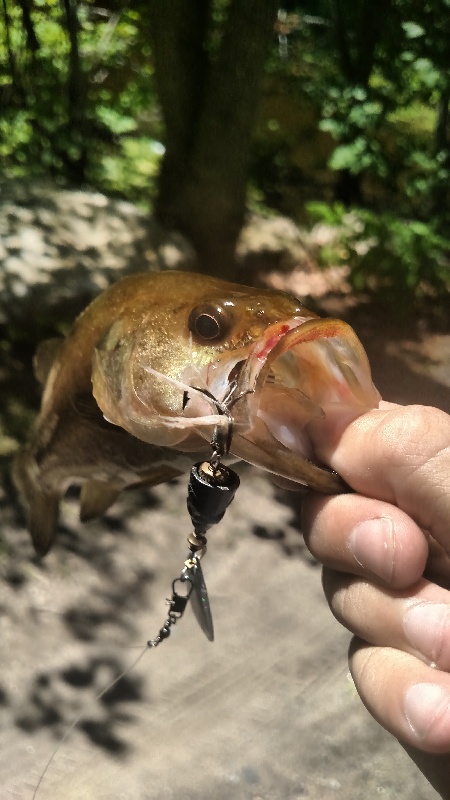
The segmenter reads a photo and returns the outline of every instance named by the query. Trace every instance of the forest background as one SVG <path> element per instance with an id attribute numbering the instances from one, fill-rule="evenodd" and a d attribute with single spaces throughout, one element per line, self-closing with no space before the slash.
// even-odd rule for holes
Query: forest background
<path id="1" fill-rule="evenodd" d="M 168 227 L 180 229 L 196 247 L 199 269 L 231 274 L 236 241 L 248 208 L 265 214 L 282 213 L 305 227 L 319 220 L 336 226 L 339 236 L 319 254 L 323 264 L 347 263 L 353 288 L 381 291 L 387 300 L 409 309 L 418 298 L 446 299 L 450 270 L 450 118 L 450 0 L 379 0 L 299 2 L 286 0 L 280 9 L 274 0 L 198 0 L 188 3 L 177 0 L 110 0 L 102 4 L 77 0 L 3 0 L 0 21 L 0 168 L 3 179 L 51 179 L 64 185 L 95 188 L 110 195 L 124 197 L 148 209 Z"/>

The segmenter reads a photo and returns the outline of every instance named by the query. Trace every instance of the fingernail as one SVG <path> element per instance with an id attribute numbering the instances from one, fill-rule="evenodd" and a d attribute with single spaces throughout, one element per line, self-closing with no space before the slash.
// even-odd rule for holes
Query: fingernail
<path id="1" fill-rule="evenodd" d="M 444 642 L 448 637 L 448 632 L 450 628 L 450 606 L 442 603 L 420 603 L 409 608 L 405 613 L 403 620 L 403 627 L 405 635 L 412 646 L 435 664 L 439 661 L 439 667 L 447 668 L 447 664 L 442 664 L 442 659 L 446 659 L 447 654 L 442 652 Z"/>
<path id="2" fill-rule="evenodd" d="M 448 711 L 450 702 L 450 694 L 438 685 L 430 683 L 420 683 L 410 687 L 405 694 L 403 702 L 403 708 L 406 719 L 410 727 L 419 739 L 424 739 L 437 719 L 443 716 L 446 711 Z"/>
<path id="3" fill-rule="evenodd" d="M 394 565 L 394 536 L 392 520 L 387 517 L 379 517 L 359 523 L 352 531 L 349 538 L 349 547 L 355 559 L 364 569 L 368 569 L 375 575 L 387 582 L 391 581 Z"/>

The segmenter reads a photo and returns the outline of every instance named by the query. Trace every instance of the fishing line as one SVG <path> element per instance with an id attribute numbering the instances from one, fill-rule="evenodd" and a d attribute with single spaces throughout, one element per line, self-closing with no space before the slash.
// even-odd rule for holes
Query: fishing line
<path id="1" fill-rule="evenodd" d="M 230 447 L 233 428 L 233 418 L 228 408 L 217 401 L 210 395 L 209 399 L 213 400 L 227 425 L 227 431 L 225 436 L 221 425 L 215 427 L 211 442 L 212 453 L 209 461 L 196 463 L 191 467 L 187 495 L 187 506 L 194 529 L 187 539 L 189 552 L 179 575 L 172 582 L 171 597 L 166 599 L 168 610 L 166 618 L 157 635 L 148 641 L 136 658 L 97 695 L 94 702 L 98 701 L 104 696 L 123 678 L 138 665 L 146 652 L 159 646 L 170 636 L 172 628 L 183 615 L 189 600 L 197 622 L 209 641 L 214 641 L 214 628 L 207 590 L 200 561 L 204 557 L 207 547 L 206 531 L 221 520 L 234 497 L 240 482 L 238 475 L 220 461 Z M 41 785 L 55 757 L 86 711 L 85 705 L 69 726 L 46 762 L 32 796 L 32 800 L 36 800 Z"/>
<path id="2" fill-rule="evenodd" d="M 66 740 L 75 728 L 89 706 L 86 705 L 73 720 L 54 749 L 44 767 L 40 775 L 39 779 L 32 796 L 32 800 L 36 800 L 39 789 L 54 759 Z M 135 668 L 149 648 L 145 645 L 140 653 L 134 660 L 95 697 L 94 702 L 99 701 L 105 695 L 123 678 L 132 670 Z"/>

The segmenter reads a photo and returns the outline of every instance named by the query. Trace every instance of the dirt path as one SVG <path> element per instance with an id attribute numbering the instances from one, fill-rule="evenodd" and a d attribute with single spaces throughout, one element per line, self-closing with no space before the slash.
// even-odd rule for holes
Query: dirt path
<path id="1" fill-rule="evenodd" d="M 1 664 L 0 799 L 28 800 L 51 751 L 74 716 L 81 713 L 79 724 L 58 752 L 38 794 L 39 800 L 151 800 L 198 800 L 234 798 L 238 800 L 299 800 L 303 798 L 411 798 L 427 800 L 435 796 L 395 741 L 371 720 L 361 704 L 348 677 L 346 658 L 348 635 L 334 621 L 321 595 L 319 567 L 311 561 L 297 529 L 291 498 L 276 490 L 264 476 L 244 468 L 241 489 L 224 522 L 210 538 L 210 548 L 204 567 L 215 618 L 216 642 L 208 643 L 189 612 L 163 647 L 151 652 L 102 701 L 94 698 L 137 654 L 131 647 L 155 635 L 165 616 L 164 600 L 184 554 L 184 538 L 188 525 L 183 482 L 118 504 L 103 522 L 79 528 L 74 500 L 66 502 L 64 531 L 55 550 L 42 565 L 34 562 L 24 532 L 11 520 L 8 539 L 15 550 L 15 568 L 2 588 Z"/>
<path id="2" fill-rule="evenodd" d="M 43 563 L 34 559 L 21 514 L 7 480 L 0 492 L 2 535 L 0 602 L 0 800 L 30 800 L 45 764 L 73 718 L 80 715 L 79 723 L 58 751 L 39 789 L 38 800 L 273 800 L 392 799 L 433 800 L 436 796 L 393 738 L 379 728 L 363 708 L 348 677 L 346 654 L 349 636 L 333 619 L 321 594 L 320 571 L 307 552 L 298 529 L 298 507 L 294 496 L 276 489 L 265 475 L 243 466 L 241 489 L 221 525 L 212 534 L 204 568 L 215 619 L 216 641 L 209 644 L 189 612 L 163 646 L 148 653 L 103 699 L 97 694 L 137 657 L 139 647 L 156 634 L 166 615 L 164 600 L 185 556 L 185 536 L 190 526 L 185 505 L 186 481 L 122 498 L 101 522 L 80 526 L 74 496 L 67 498 L 58 544 Z M 399 330 L 394 320 L 374 320 L 361 308 L 348 312 L 370 355 L 377 383 L 388 400 L 436 404 L 450 413 L 450 336 Z"/>

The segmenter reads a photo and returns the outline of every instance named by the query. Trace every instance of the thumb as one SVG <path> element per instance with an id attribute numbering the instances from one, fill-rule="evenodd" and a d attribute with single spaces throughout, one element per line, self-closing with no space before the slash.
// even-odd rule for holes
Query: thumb
<path id="1" fill-rule="evenodd" d="M 421 406 L 401 406 L 380 402 L 380 408 L 366 413 L 356 418 L 354 412 L 327 413 L 325 420 L 310 423 L 308 430 L 316 452 L 323 462 L 332 467 L 356 491 L 367 496 L 393 503 L 407 513 L 423 528 L 427 529 L 446 551 L 450 553 L 450 416 L 437 408 Z"/>

